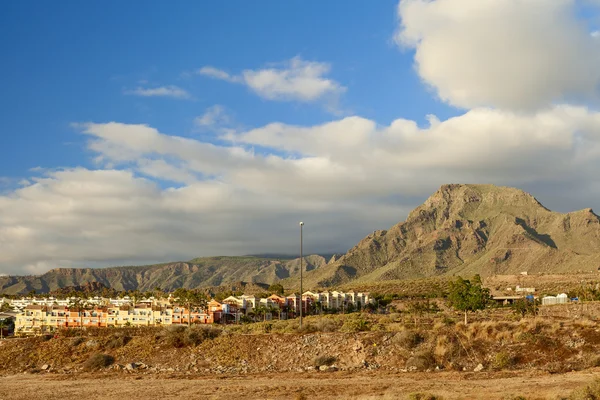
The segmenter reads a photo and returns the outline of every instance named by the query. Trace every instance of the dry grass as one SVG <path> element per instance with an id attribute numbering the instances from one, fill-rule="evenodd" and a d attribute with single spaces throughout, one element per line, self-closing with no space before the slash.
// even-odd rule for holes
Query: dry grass
<path id="1" fill-rule="evenodd" d="M 600 379 L 597 379 L 590 384 L 580 389 L 574 391 L 566 400 L 600 400 Z"/>
<path id="2" fill-rule="evenodd" d="M 84 363 L 83 368 L 87 371 L 92 371 L 107 367 L 114 363 L 114 357 L 106 354 L 95 353 Z"/>

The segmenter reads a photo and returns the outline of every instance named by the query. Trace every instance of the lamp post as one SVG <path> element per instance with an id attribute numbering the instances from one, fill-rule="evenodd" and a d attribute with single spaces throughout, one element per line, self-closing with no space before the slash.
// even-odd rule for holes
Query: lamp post
<path id="1" fill-rule="evenodd" d="M 304 223 L 300 221 L 299 226 L 300 224 L 300 312 L 299 317 L 300 315 L 299 324 L 300 328 L 302 328 L 302 320 L 303 312 L 302 308 L 303 304 L 302 305 L 303 287 L 303 227 Z"/>

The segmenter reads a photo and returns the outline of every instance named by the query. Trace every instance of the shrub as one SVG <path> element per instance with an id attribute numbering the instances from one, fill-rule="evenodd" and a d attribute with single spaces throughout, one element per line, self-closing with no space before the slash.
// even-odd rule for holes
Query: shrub
<path id="1" fill-rule="evenodd" d="M 572 393 L 568 398 L 568 400 L 600 400 L 600 379 L 596 379 L 595 381 L 583 388 L 577 390 Z"/>
<path id="2" fill-rule="evenodd" d="M 498 369 L 506 369 L 511 367 L 515 365 L 515 358 L 505 351 L 501 351 L 497 353 L 496 354 L 493 361 L 493 368 Z"/>
<path id="3" fill-rule="evenodd" d="M 339 329 L 339 325 L 332 319 L 328 318 L 319 318 L 313 324 L 316 331 L 321 332 L 334 332 L 338 330 Z"/>
<path id="4" fill-rule="evenodd" d="M 41 335 L 40 338 L 41 341 L 48 341 L 52 339 L 53 337 L 53 335 L 49 334 L 43 334 L 45 335 Z"/>
<path id="5" fill-rule="evenodd" d="M 313 363 L 315 367 L 325 366 L 329 366 L 334 364 L 337 360 L 337 358 L 333 356 L 323 355 L 314 359 Z"/>
<path id="6" fill-rule="evenodd" d="M 165 331 L 165 339 L 168 345 L 178 348 L 189 346 L 196 346 L 200 344 L 205 340 L 215 338 L 220 335 L 222 331 L 220 329 L 208 326 L 198 326 L 188 327 L 181 325 L 169 326 Z"/>
<path id="7" fill-rule="evenodd" d="M 411 349 L 415 347 L 424 342 L 425 338 L 420 332 L 416 331 L 409 330 L 405 330 L 396 334 L 394 337 L 394 341 L 404 347 Z"/>
<path id="8" fill-rule="evenodd" d="M 408 395 L 408 400 L 443 400 L 443 398 L 439 396 L 434 395 L 430 393 L 412 393 Z"/>
<path id="9" fill-rule="evenodd" d="M 196 326 L 194 327 L 185 329 L 183 332 L 183 344 L 186 346 L 196 346 L 208 339 L 213 339 L 217 337 L 222 333 L 220 329 L 208 326 Z"/>
<path id="10" fill-rule="evenodd" d="M 85 339 L 81 337 L 75 337 L 71 339 L 71 346 L 75 347 L 79 345 L 85 341 Z"/>
<path id="11" fill-rule="evenodd" d="M 114 359 L 111 355 L 96 353 L 91 356 L 84 364 L 84 369 L 89 371 L 96 370 L 110 366 L 114 363 Z"/>
<path id="12" fill-rule="evenodd" d="M 133 339 L 129 336 L 121 333 L 116 333 L 110 341 L 108 341 L 105 347 L 108 349 L 113 349 L 123 347 Z"/>
<path id="13" fill-rule="evenodd" d="M 407 360 L 406 365 L 407 368 L 415 368 L 420 371 L 421 371 L 433 368 L 435 365 L 435 359 L 431 351 L 418 351 L 411 357 Z"/>
<path id="14" fill-rule="evenodd" d="M 350 318 L 346 320 L 342 326 L 341 330 L 345 332 L 355 333 L 356 332 L 369 331 L 371 327 L 368 321 L 360 317 L 355 318 Z"/>

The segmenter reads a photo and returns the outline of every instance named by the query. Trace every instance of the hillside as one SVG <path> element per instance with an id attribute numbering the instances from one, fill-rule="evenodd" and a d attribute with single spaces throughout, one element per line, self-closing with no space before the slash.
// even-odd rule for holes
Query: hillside
<path id="1" fill-rule="evenodd" d="M 377 231 L 367 236 L 344 255 L 333 255 L 328 259 L 315 255 L 306 257 L 305 288 L 330 287 L 350 284 L 355 287 L 374 282 L 435 277 L 468 276 L 478 273 L 484 276 L 515 274 L 525 271 L 532 273 L 569 273 L 597 271 L 600 264 L 600 219 L 591 208 L 564 214 L 548 210 L 529 194 L 519 189 L 489 185 L 453 185 L 443 186 L 422 204 L 410 213 L 405 221 L 385 230 Z M 69 286 L 77 286 L 95 282 L 119 290 L 141 290 L 209 287 L 245 282 L 270 284 L 281 281 L 287 288 L 296 288 L 299 283 L 299 259 L 290 260 L 272 256 L 198 258 L 190 261 L 134 267 L 117 267 L 98 269 L 56 269 L 39 276 L 18 276 L 0 277 L 0 291 L 7 294 L 26 293 L 32 290 L 47 292 Z"/>
<path id="2" fill-rule="evenodd" d="M 600 219 L 591 208 L 564 214 L 548 210 L 529 194 L 519 189 L 489 185 L 455 185 L 443 186 L 420 206 L 411 212 L 406 220 L 386 230 L 377 231 L 362 240 L 342 257 L 324 267 L 307 274 L 305 287 L 330 286 L 351 282 L 355 284 L 400 279 L 460 275 L 467 276 L 477 273 L 486 276 L 501 274 L 517 274 L 523 271 L 531 273 L 563 273 L 596 271 L 600 263 Z M 295 287 L 297 280 L 291 279 L 283 283 Z"/>
<path id="3" fill-rule="evenodd" d="M 246 282 L 270 284 L 299 274 L 300 259 L 280 259 L 246 256 L 248 257 L 214 257 L 198 258 L 185 262 L 178 262 L 144 266 L 99 268 L 65 268 L 53 269 L 42 275 L 36 276 L 8 276 L 0 277 L 0 293 L 11 294 L 27 293 L 33 289 L 42 294 L 66 287 L 75 287 L 94 282 L 119 290 L 132 290 L 149 291 L 158 287 L 169 291 L 180 287 L 192 288 L 218 286 Z M 324 257 L 317 255 L 305 256 L 304 271 L 310 271 L 321 267 L 327 263 Z"/>

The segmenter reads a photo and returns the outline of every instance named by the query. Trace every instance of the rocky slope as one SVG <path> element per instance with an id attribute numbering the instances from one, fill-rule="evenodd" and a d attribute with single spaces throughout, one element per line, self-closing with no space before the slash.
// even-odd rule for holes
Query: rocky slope
<path id="1" fill-rule="evenodd" d="M 597 270 L 600 263 L 600 218 L 590 209 L 563 214 L 548 210 L 529 194 L 518 189 L 488 185 L 455 185 L 443 186 L 420 206 L 411 212 L 406 220 L 387 230 L 377 231 L 363 239 L 345 255 L 324 267 L 307 274 L 307 286 L 330 286 L 348 282 L 372 282 L 384 280 L 454 275 L 468 276 L 477 273 L 486 276 L 497 274 L 513 274 L 525 271 L 532 273 L 561 273 Z M 295 285 L 295 280 L 288 280 L 288 285 Z"/>
<path id="2" fill-rule="evenodd" d="M 100 268 L 66 268 L 54 269 L 40 276 L 10 276 L 0 277 L 0 293 L 10 294 L 27 293 L 33 289 L 42 294 L 66 287 L 75 287 L 95 282 L 117 290 L 131 290 L 150 291 L 158 287 L 169 291 L 180 287 L 193 288 L 237 284 L 241 281 L 270 284 L 299 274 L 300 259 L 285 260 L 262 257 L 252 257 L 215 257 L 199 258 L 186 262 L 178 262 L 145 266 Z M 310 271 L 318 268 L 328 263 L 324 257 L 317 255 L 305 256 L 304 271 Z"/>
<path id="3" fill-rule="evenodd" d="M 390 280 L 459 275 L 468 276 L 478 273 L 484 276 L 519 273 L 525 271 L 532 273 L 563 273 L 596 271 L 600 265 L 600 218 L 590 209 L 563 214 L 548 210 L 529 194 L 518 189 L 488 185 L 453 185 L 443 186 L 420 206 L 411 212 L 406 220 L 387 230 L 377 231 L 362 240 L 344 255 L 335 255 L 328 260 L 321 256 L 307 256 L 304 288 L 328 287 L 351 283 L 358 287 L 362 284 Z M 281 281 L 287 288 L 298 287 L 299 259 L 289 260 L 258 256 L 254 257 L 215 257 L 194 259 L 190 261 L 138 267 L 119 267 L 100 269 L 57 269 L 40 276 L 16 277 L 0 277 L 0 293 L 25 293 L 34 289 L 40 292 L 48 292 L 62 287 L 97 282 L 117 290 L 151 290 L 157 287 L 167 290 L 225 285 L 240 281 L 270 284 Z"/>

